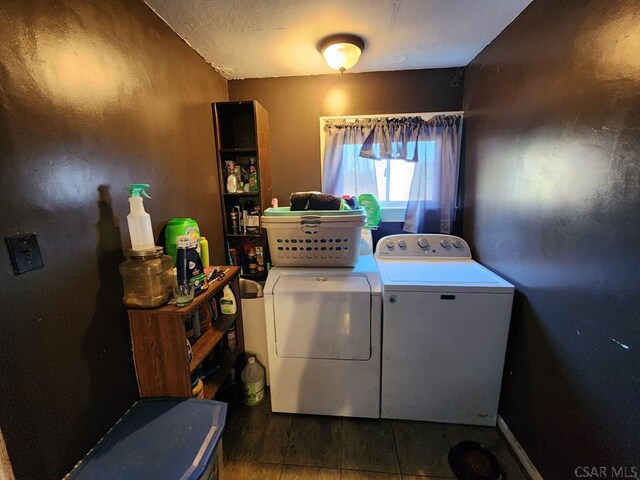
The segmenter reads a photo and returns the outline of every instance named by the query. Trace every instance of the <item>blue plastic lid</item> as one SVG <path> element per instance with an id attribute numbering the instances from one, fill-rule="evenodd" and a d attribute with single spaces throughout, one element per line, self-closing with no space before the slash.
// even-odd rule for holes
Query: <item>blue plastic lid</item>
<path id="1" fill-rule="evenodd" d="M 72 471 L 67 478 L 82 480 L 118 479 L 193 480 L 201 478 L 215 450 L 224 429 L 227 405 L 223 402 L 195 399 L 146 399 L 138 401 L 96 446 Z"/>

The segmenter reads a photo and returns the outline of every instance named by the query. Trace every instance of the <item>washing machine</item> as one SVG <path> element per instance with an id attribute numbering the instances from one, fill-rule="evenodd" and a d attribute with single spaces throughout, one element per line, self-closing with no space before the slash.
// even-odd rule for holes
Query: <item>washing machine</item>
<path id="1" fill-rule="evenodd" d="M 383 285 L 383 326 L 381 416 L 385 418 L 495 426 L 497 413 L 514 290 L 514 286 L 473 260 L 467 243 L 461 238 L 449 235 L 402 234 L 384 237 L 377 243 L 375 255 Z"/>
<path id="2" fill-rule="evenodd" d="M 275 267 L 270 270 L 264 289 L 265 311 L 270 372 L 270 391 L 272 411 L 281 412 L 356 417 L 378 418 L 380 414 L 381 324 L 381 284 L 376 262 L 372 254 L 363 252 L 354 267 L 319 268 L 295 267 Z"/>

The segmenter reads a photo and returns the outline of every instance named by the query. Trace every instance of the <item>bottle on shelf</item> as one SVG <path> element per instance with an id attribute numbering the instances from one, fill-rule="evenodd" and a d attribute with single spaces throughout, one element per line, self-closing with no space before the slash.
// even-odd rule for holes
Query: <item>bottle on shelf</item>
<path id="1" fill-rule="evenodd" d="M 259 193 L 259 183 L 257 171 L 255 162 L 255 158 L 250 158 L 249 177 L 248 176 L 249 191 L 252 193 Z"/>
<path id="2" fill-rule="evenodd" d="M 249 251 L 248 256 L 249 260 L 248 273 L 251 274 L 256 274 L 258 271 L 258 266 L 257 262 L 256 249 L 252 246 Z"/>
<path id="3" fill-rule="evenodd" d="M 235 351 L 237 347 L 237 332 L 236 328 L 235 323 L 230 326 L 228 330 L 225 332 L 224 343 L 225 348 L 230 351 Z"/>
<path id="4" fill-rule="evenodd" d="M 241 233 L 246 234 L 248 233 L 248 229 L 249 211 L 252 205 L 252 202 L 246 202 L 242 204 L 242 214 L 240 224 L 241 222 Z"/>
<path id="5" fill-rule="evenodd" d="M 244 184 L 242 180 L 242 176 L 241 169 L 239 165 L 235 165 L 234 172 L 234 176 L 236 180 L 236 192 L 243 192 L 244 188 Z"/>
<path id="6" fill-rule="evenodd" d="M 188 342 L 189 341 L 192 345 L 195 341 L 194 336 L 193 323 L 191 315 L 187 315 L 183 320 L 184 321 L 185 329 L 185 334 Z"/>
<path id="7" fill-rule="evenodd" d="M 231 260 L 231 265 L 235 266 L 239 266 L 240 265 L 238 252 L 237 248 L 231 247 L 229 247 L 229 256 Z"/>
<path id="8" fill-rule="evenodd" d="M 234 193 L 238 192 L 239 184 L 238 179 L 235 173 L 236 167 L 234 161 L 226 161 L 227 178 L 226 187 L 228 193 Z"/>
<path id="9" fill-rule="evenodd" d="M 230 314 L 235 314 L 237 310 L 237 306 L 235 297 L 228 284 L 223 289 L 223 295 L 220 301 L 220 309 L 221 313 L 229 315 Z"/>
<path id="10" fill-rule="evenodd" d="M 237 210 L 233 209 L 230 214 L 231 224 L 231 229 L 230 229 L 232 234 L 236 234 L 240 233 L 239 220 Z"/>
<path id="11" fill-rule="evenodd" d="M 246 234 L 260 234 L 260 207 L 254 206 L 248 210 L 246 222 Z"/>
<path id="12" fill-rule="evenodd" d="M 199 312 L 198 311 L 191 313 L 191 318 L 193 323 L 192 327 L 194 340 L 195 339 L 196 340 L 201 337 L 202 334 L 201 329 Z"/>
<path id="13" fill-rule="evenodd" d="M 261 246 L 256 246 L 255 248 L 256 254 L 257 272 L 260 273 L 264 272 L 265 268 L 264 263 L 264 258 L 263 247 Z"/>

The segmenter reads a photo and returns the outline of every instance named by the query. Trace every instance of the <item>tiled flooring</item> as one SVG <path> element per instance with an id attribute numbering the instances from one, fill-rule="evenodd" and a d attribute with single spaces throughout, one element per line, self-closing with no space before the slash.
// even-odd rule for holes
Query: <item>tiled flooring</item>
<path id="1" fill-rule="evenodd" d="M 221 480 L 408 480 L 454 478 L 448 466 L 447 456 L 450 448 L 461 440 L 474 440 L 481 443 L 492 451 L 504 469 L 508 480 L 524 480 L 528 478 L 521 470 L 518 463 L 496 429 L 492 428 L 405 421 L 375 420 L 271 413 L 268 397 L 261 405 L 254 407 L 239 405 L 229 411 L 224 438 L 224 468 Z"/>

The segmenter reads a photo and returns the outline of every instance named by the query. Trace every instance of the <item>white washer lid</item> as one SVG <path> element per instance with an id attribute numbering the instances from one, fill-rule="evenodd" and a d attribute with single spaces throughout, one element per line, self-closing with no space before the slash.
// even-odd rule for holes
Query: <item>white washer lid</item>
<path id="1" fill-rule="evenodd" d="M 397 290 L 408 290 L 443 291 L 444 287 L 448 291 L 479 291 L 487 293 L 494 291 L 500 293 L 512 292 L 515 288 L 509 283 L 473 260 L 455 260 L 451 261 L 443 260 L 417 261 L 405 260 L 401 261 L 395 260 L 379 260 L 379 266 L 384 288 L 393 287 Z"/>

